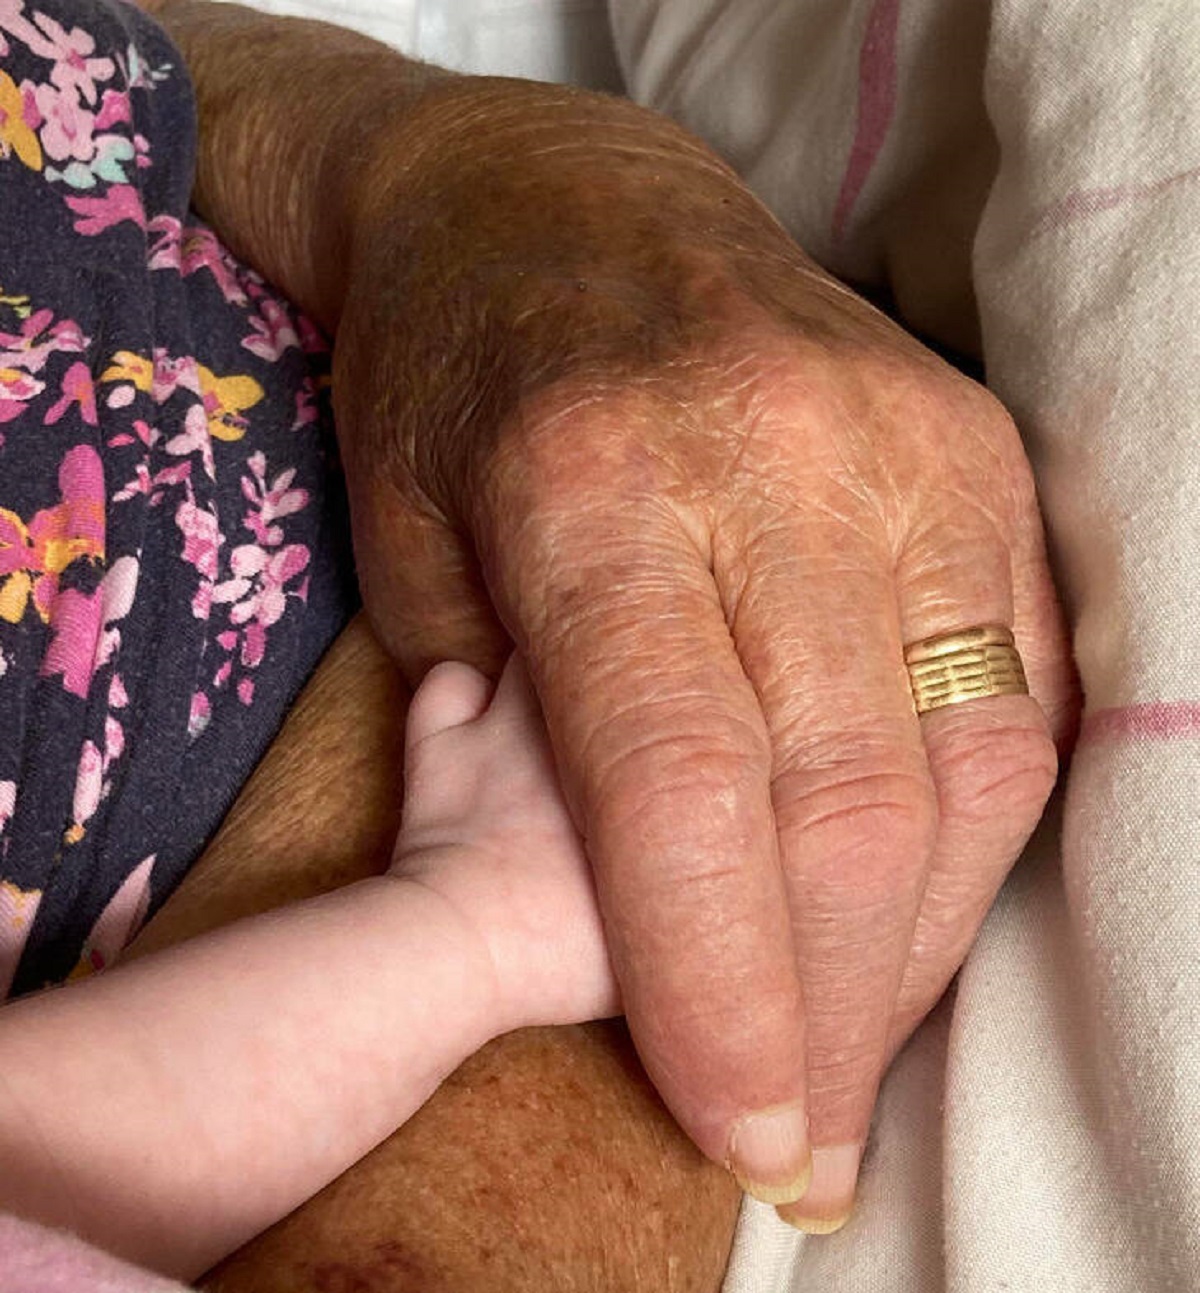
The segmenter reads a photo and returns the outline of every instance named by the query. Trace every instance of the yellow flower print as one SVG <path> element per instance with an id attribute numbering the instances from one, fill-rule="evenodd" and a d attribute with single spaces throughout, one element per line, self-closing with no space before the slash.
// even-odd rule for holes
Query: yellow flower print
<path id="1" fill-rule="evenodd" d="M 31 923 L 42 896 L 42 890 L 25 891 L 10 881 L 1 881 L 0 886 L 0 925 L 13 932 L 23 932 Z"/>
<path id="2" fill-rule="evenodd" d="M 7 74 L 0 70 L 0 159 L 6 159 L 13 154 L 28 167 L 40 172 L 43 162 L 41 149 L 37 136 L 24 120 L 24 103 L 22 91 Z"/>
<path id="3" fill-rule="evenodd" d="M 99 382 L 129 382 L 142 392 L 150 392 L 153 384 L 154 370 L 152 362 L 148 359 L 129 351 L 118 351 L 113 356 L 112 364 L 100 374 Z"/>
<path id="4" fill-rule="evenodd" d="M 210 369 L 189 359 L 170 359 L 158 352 L 153 360 L 126 351 L 114 353 L 111 365 L 100 374 L 99 382 L 128 383 L 140 391 L 151 394 L 156 403 L 163 404 L 179 387 L 194 391 L 201 396 L 210 435 L 225 442 L 242 439 L 249 423 L 242 413 L 257 404 L 264 396 L 263 387 L 249 375 L 218 376 Z"/>
<path id="5" fill-rule="evenodd" d="M 77 446 L 65 455 L 58 470 L 62 501 L 36 513 L 27 525 L 17 513 L 0 507 L 0 619 L 12 623 L 20 623 L 30 601 L 43 622 L 48 624 L 60 576 L 76 559 L 103 561 L 105 550 L 104 477 L 99 457 L 91 446 Z"/>
<path id="6" fill-rule="evenodd" d="M 20 320 L 28 318 L 32 311 L 30 299 L 27 295 L 8 295 L 0 286 L 0 305 L 9 306 Z"/>
<path id="7" fill-rule="evenodd" d="M 232 376 L 219 378 L 209 369 L 201 364 L 199 368 L 202 395 L 210 433 L 215 438 L 233 442 L 243 436 L 249 424 L 242 415 L 242 411 L 256 405 L 264 396 L 263 388 L 250 376 Z"/>

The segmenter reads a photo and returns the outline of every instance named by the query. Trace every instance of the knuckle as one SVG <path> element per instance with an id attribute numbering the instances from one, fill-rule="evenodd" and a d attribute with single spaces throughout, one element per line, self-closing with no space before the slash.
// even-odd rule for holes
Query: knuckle
<path id="1" fill-rule="evenodd" d="M 518 496 L 536 508 L 554 509 L 565 498 L 653 496 L 663 492 L 675 475 L 674 466 L 663 449 L 680 417 L 680 411 L 646 388 L 619 388 L 599 380 L 563 379 L 527 397 L 476 463 L 479 491 L 488 497 L 497 493 Z"/>
<path id="2" fill-rule="evenodd" d="M 1023 440 L 1012 416 L 995 395 L 985 387 L 972 385 L 970 423 L 976 437 L 995 458 L 997 472 L 989 479 L 988 473 L 980 473 L 980 481 L 994 494 L 1008 504 L 1008 519 L 1027 517 L 1031 502 L 1036 510 L 1036 490 L 1032 468 L 1025 451 Z"/>
<path id="3" fill-rule="evenodd" d="M 1058 769 L 1056 750 L 1042 720 L 1029 714 L 1030 704 L 1020 704 L 1021 715 L 999 716 L 982 726 L 978 716 L 948 714 L 930 743 L 930 756 L 945 814 L 953 816 L 956 822 L 980 827 L 1001 817 L 1028 829 L 1038 819 L 1055 783 Z M 1000 698 L 984 702 L 994 710 L 1000 707 Z"/>
<path id="4" fill-rule="evenodd" d="M 590 775 L 594 802 L 605 833 L 627 840 L 636 837 L 645 845 L 676 844 L 683 833 L 692 847 L 706 840 L 723 840 L 732 852 L 753 840 L 765 805 L 759 801 L 769 773 L 769 756 L 764 741 L 738 728 L 736 720 L 730 720 L 723 735 L 711 723 L 691 733 L 670 730 L 672 725 L 638 722 L 636 729 L 617 735 L 607 751 L 585 750 L 584 765 Z M 703 864 L 691 864 L 688 873 L 697 878 L 704 874 Z"/>
<path id="5" fill-rule="evenodd" d="M 856 909 L 876 901 L 887 904 L 900 875 L 923 869 L 931 853 L 937 829 L 937 805 L 931 781 L 926 770 L 904 767 L 913 762 L 906 752 L 893 757 L 831 769 L 814 782 L 811 774 L 802 774 L 805 784 L 777 794 L 776 814 L 789 856 L 796 858 L 810 882 L 835 892 L 854 892 Z"/>

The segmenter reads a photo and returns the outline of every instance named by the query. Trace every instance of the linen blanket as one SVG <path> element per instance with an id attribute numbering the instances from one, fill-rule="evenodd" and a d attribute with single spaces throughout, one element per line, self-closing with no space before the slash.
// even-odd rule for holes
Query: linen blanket
<path id="1" fill-rule="evenodd" d="M 856 1216 L 837 1236 L 808 1239 L 787 1230 L 760 1204 L 745 1205 L 725 1293 L 819 1290 L 854 1293 L 1181 1291 L 1200 1288 L 1200 409 L 1200 10 L 1193 0 L 710 0 L 615 0 L 616 37 L 633 94 L 692 124 L 738 166 L 817 260 L 849 279 L 890 287 L 912 326 L 965 349 L 980 345 L 989 384 L 1014 413 L 1035 468 L 1086 693 L 1084 725 L 1062 796 L 1004 890 L 957 984 L 893 1068 L 877 1113 Z"/>
<path id="2" fill-rule="evenodd" d="M 881 1094 L 854 1219 L 836 1236 L 806 1239 L 751 1201 L 743 1210 L 725 1293 L 993 1293 L 1165 1293 L 1200 1288 L 1200 403 L 1200 7 L 1183 0 L 611 0 L 614 35 L 631 94 L 684 120 L 734 162 L 815 258 L 850 281 L 889 288 L 911 327 L 985 360 L 988 382 L 1014 413 L 1036 470 L 1087 695 L 1083 729 L 1063 793 L 1001 895 L 957 983 L 898 1060 Z M 610 82 L 611 55 L 587 55 L 589 39 L 606 46 L 599 0 L 260 0 L 258 6 L 345 22 L 422 56 L 474 69 Z"/>

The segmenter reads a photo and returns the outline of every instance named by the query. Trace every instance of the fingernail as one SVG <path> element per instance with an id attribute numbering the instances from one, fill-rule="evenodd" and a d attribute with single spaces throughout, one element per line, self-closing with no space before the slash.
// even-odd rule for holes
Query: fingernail
<path id="1" fill-rule="evenodd" d="M 796 1102 L 756 1112 L 742 1118 L 731 1131 L 727 1165 L 744 1191 L 760 1201 L 771 1204 L 785 1203 L 801 1198 L 809 1187 L 811 1170 L 807 1123 L 803 1104 Z"/>
<path id="2" fill-rule="evenodd" d="M 783 1220 L 806 1233 L 815 1234 L 828 1234 L 840 1229 L 849 1218 L 853 1210 L 858 1172 L 862 1149 L 858 1143 L 818 1148 L 812 1150 L 811 1184 L 803 1196 L 778 1208 L 778 1214 Z"/>

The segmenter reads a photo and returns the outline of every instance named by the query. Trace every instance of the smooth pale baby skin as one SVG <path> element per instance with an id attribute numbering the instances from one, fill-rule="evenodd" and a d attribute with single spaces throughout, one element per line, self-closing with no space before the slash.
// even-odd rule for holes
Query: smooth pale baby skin
<path id="1" fill-rule="evenodd" d="M 622 1023 L 612 1022 L 563 1028 L 521 1030 L 496 1040 L 461 1067 L 406 1126 L 312 1200 L 220 1265 L 199 1286 L 216 1293 L 459 1293 L 466 1290 L 702 1293 L 719 1289 L 729 1252 L 740 1194 L 729 1175 L 705 1160 L 679 1131 L 643 1074 Z M 399 822 L 402 737 L 408 694 L 361 617 L 343 633 L 298 701 L 271 749 L 189 877 L 137 939 L 129 956 L 162 947 L 249 914 L 334 888 L 386 868 Z"/>

